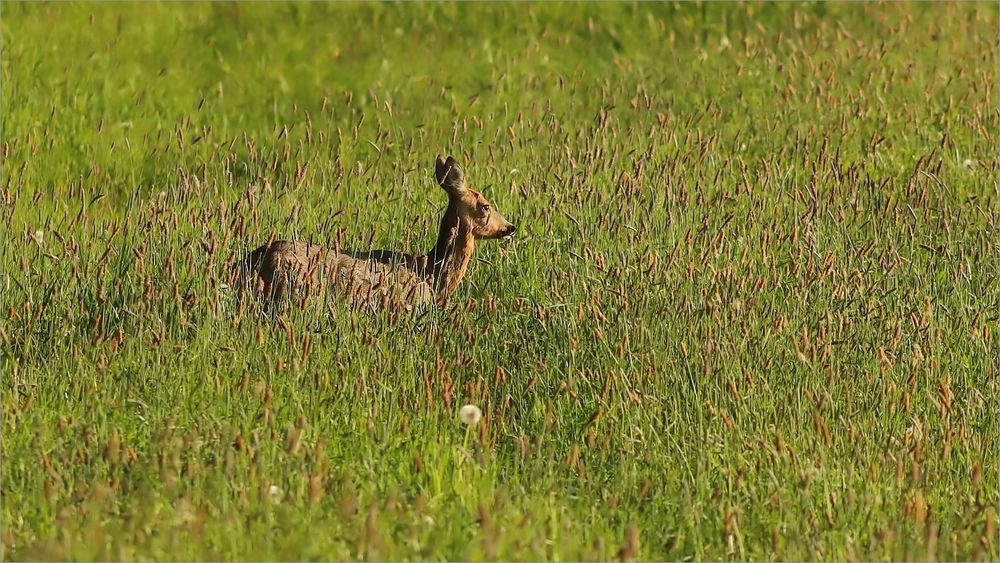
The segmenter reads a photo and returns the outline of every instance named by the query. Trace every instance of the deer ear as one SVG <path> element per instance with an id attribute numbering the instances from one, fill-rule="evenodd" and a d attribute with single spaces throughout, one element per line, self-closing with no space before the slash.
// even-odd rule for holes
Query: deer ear
<path id="1" fill-rule="evenodd" d="M 445 160 L 442 156 L 438 155 L 436 161 L 435 177 L 440 186 L 448 193 L 456 195 L 465 190 L 465 182 L 464 175 L 454 158 L 450 156 Z"/>

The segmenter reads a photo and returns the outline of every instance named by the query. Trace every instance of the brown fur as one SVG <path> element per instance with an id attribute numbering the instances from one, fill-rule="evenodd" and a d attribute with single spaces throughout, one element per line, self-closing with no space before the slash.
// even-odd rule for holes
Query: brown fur
<path id="1" fill-rule="evenodd" d="M 321 293 L 331 286 L 339 289 L 348 300 L 361 303 L 388 302 L 408 308 L 414 304 L 443 303 L 454 293 L 467 271 L 477 239 L 503 238 L 513 234 L 515 227 L 500 215 L 482 195 L 468 187 L 463 172 L 451 156 L 446 160 L 438 155 L 435 173 L 438 184 L 448 193 L 449 203 L 441 222 L 438 238 L 434 247 L 426 255 L 411 255 L 388 251 L 355 252 L 351 251 L 333 251 L 305 241 L 273 241 L 258 248 L 246 256 L 240 264 L 241 271 L 254 287 L 269 299 L 280 300 L 294 294 L 303 295 Z"/>

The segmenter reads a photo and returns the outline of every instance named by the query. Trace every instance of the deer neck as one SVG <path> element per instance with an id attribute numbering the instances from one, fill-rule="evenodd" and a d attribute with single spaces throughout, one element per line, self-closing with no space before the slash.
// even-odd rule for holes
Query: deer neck
<path id="1" fill-rule="evenodd" d="M 465 274 L 475 247 L 475 238 L 472 232 L 471 225 L 461 220 L 453 209 L 449 208 L 442 220 L 438 238 L 434 248 L 427 254 L 426 267 L 426 274 L 432 278 L 436 299 L 440 302 L 445 300 L 455 291 Z"/>

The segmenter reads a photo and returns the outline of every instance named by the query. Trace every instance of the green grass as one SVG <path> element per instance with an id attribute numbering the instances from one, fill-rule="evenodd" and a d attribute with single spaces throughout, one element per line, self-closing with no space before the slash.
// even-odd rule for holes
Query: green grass
<path id="1" fill-rule="evenodd" d="M 2 555 L 6 559 L 306 560 L 321 559 L 603 560 L 608 559 L 998 559 L 997 196 L 997 12 L 995 4 L 182 4 L 30 4 L 2 3 L 2 248 L 0 262 L 2 385 Z M 515 242 L 485 242 L 450 307 L 423 318 L 354 312 L 337 303 L 308 303 L 269 313 L 243 306 L 222 282 L 232 259 L 274 235 L 406 250 L 430 249 L 446 196 L 432 181 L 437 153 L 456 155 L 475 185 L 520 229 Z M 467 402 L 481 406 L 485 419 L 468 431 L 456 413 Z"/>

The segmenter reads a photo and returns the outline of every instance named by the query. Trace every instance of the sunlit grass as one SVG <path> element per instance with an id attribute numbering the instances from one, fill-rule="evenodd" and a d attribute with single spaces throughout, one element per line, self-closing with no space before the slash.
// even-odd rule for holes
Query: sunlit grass
<path id="1" fill-rule="evenodd" d="M 642 559 L 997 559 L 998 448 L 997 403 L 997 13 L 992 4 L 179 4 L 37 4 L 3 3 L 1 218 L 6 242 L 0 254 L 2 397 L 2 556 L 11 559 L 346 559 L 577 560 Z M 432 180 L 435 154 L 456 155 L 470 179 L 518 228 L 517 240 L 484 242 L 450 307 L 419 319 L 388 310 L 371 316 L 331 302 L 292 303 L 264 312 L 226 286 L 233 259 L 274 236 L 412 251 L 430 249 L 446 197 Z M 468 427 L 458 415 L 467 403 L 481 408 L 482 419 Z"/>

